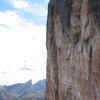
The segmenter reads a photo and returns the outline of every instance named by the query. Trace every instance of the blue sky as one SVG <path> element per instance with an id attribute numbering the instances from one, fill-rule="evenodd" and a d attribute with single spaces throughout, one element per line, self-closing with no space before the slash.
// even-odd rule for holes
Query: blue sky
<path id="1" fill-rule="evenodd" d="M 41 79 L 45 78 L 46 74 L 46 48 L 45 44 L 46 40 L 46 27 L 47 11 L 47 7 L 49 0 L 0 0 L 0 85 L 8 85 L 20 82 L 24 82 L 29 80 L 32 79 L 34 83 L 40 79 Z"/>
<path id="2" fill-rule="evenodd" d="M 17 14 L 21 17 L 29 21 L 34 21 L 35 24 L 44 25 L 46 24 L 46 20 L 47 10 L 47 5 L 49 0 L 0 0 L 0 11 L 10 11 L 8 10 L 13 11 L 17 12 L 15 13 Z"/>

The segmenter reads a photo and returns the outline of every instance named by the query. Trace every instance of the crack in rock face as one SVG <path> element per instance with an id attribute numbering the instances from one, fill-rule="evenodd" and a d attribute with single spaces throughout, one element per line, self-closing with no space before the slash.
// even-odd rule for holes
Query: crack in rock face
<path id="1" fill-rule="evenodd" d="M 100 0 L 50 0 L 49 4 L 48 5 L 48 12 L 46 41 L 47 53 L 47 72 L 46 79 L 47 77 L 46 83 L 45 100 L 100 100 Z"/>

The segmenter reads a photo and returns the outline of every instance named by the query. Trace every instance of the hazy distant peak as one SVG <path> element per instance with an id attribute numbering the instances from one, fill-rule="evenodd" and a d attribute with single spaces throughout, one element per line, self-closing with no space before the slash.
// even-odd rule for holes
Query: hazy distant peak
<path id="1" fill-rule="evenodd" d="M 31 85 L 32 85 L 32 80 L 30 80 L 25 83 Z"/>

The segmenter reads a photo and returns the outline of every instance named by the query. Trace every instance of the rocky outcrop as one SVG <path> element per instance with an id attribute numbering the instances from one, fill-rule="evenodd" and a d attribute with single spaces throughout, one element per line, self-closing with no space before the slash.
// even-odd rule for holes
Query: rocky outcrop
<path id="1" fill-rule="evenodd" d="M 48 9 L 47 32 L 47 39 L 46 43 L 47 49 L 47 74 L 46 89 L 46 93 L 45 100 L 100 100 L 100 0 L 50 0 L 49 6 Z"/>

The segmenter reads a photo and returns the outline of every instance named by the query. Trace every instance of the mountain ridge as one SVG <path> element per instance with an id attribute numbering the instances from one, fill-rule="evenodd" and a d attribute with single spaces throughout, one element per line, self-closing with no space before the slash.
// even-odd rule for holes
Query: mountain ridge
<path id="1" fill-rule="evenodd" d="M 30 99 L 35 98 L 37 100 L 41 100 L 37 98 L 40 98 L 44 100 L 43 98 L 44 98 L 45 83 L 45 79 L 42 80 L 37 81 L 35 84 L 32 84 L 32 80 L 30 80 L 24 83 L 18 83 L 6 86 L 0 86 L 1 90 L 0 88 L 1 93 L 3 90 L 6 95 L 5 96 L 9 94 L 9 96 L 15 97 L 11 100 L 15 99 L 13 100 L 15 100 L 16 97 L 18 100 L 25 100 L 23 99 L 28 100 L 32 100 Z"/>

